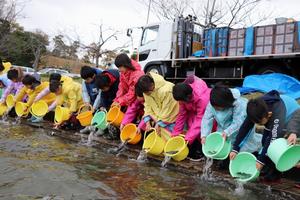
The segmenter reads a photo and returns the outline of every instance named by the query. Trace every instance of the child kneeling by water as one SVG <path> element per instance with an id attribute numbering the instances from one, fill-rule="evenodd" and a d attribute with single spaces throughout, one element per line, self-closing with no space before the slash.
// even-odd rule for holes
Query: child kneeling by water
<path id="1" fill-rule="evenodd" d="M 169 139 L 174 126 L 179 109 L 179 105 L 177 101 L 173 98 L 172 91 L 174 84 L 163 79 L 163 77 L 155 73 L 150 72 L 150 73 L 141 77 L 138 81 L 136 87 L 140 88 L 143 94 L 145 100 L 144 105 L 145 109 L 143 110 L 145 111 L 143 119 L 144 123 L 141 129 L 146 131 L 150 130 L 153 126 L 156 129 L 157 133 L 162 135 L 166 140 Z"/>
<path id="2" fill-rule="evenodd" d="M 278 138 L 286 137 L 290 145 L 291 144 L 295 144 L 297 138 L 300 134 L 300 107 L 296 100 L 290 97 L 284 95 L 280 95 L 277 91 L 273 90 L 261 97 L 256 99 L 250 100 L 247 106 L 247 117 L 244 121 L 240 129 L 233 146 L 233 150 L 230 155 L 230 159 L 234 159 L 236 155 L 240 150 L 240 147 L 243 141 L 247 140 L 248 132 L 257 124 L 264 126 L 263 136 L 261 143 L 263 147 L 257 158 L 256 166 L 259 171 L 264 167 L 264 171 L 267 173 L 260 173 L 265 176 L 263 177 L 263 181 L 275 181 L 280 179 L 281 173 L 277 171 L 273 162 L 267 157 L 266 153 L 269 146 L 272 141 Z"/>
<path id="3" fill-rule="evenodd" d="M 136 85 L 135 89 L 136 99 L 128 108 L 126 111 L 126 112 L 121 124 L 120 128 L 121 132 L 122 130 L 126 125 L 130 123 L 134 123 L 138 124 L 138 133 L 141 133 L 142 127 L 146 126 L 145 125 L 143 119 L 142 121 L 142 117 L 144 114 L 144 98 L 142 90 Z"/>
<path id="4" fill-rule="evenodd" d="M 41 82 L 31 75 L 27 75 L 23 78 L 22 82 L 24 85 L 24 86 L 20 91 L 15 98 L 15 101 L 18 102 L 23 100 L 26 95 L 28 96 L 26 103 L 27 104 L 27 108 L 25 112 L 26 113 L 27 113 L 34 101 L 34 100 L 39 93 L 44 90 L 44 89 L 49 87 L 49 82 Z M 55 100 L 56 97 L 54 93 L 49 93 L 49 94 L 45 96 L 40 100 L 44 100 L 48 105 L 52 104 Z M 37 118 L 33 116 L 32 116 L 30 120 L 33 122 L 38 122 L 42 120 L 42 118 Z"/>
<path id="5" fill-rule="evenodd" d="M 242 97 L 237 89 L 230 89 L 226 86 L 221 85 L 217 84 L 211 91 L 209 104 L 208 104 L 204 115 L 202 120 L 201 131 L 201 138 L 202 144 L 205 144 L 207 136 L 211 133 L 214 122 L 218 123 L 217 124 L 217 131 L 222 133 L 224 138 L 231 141 L 232 145 L 235 140 L 237 134 L 243 122 L 247 115 L 246 110 L 248 100 Z M 256 133 L 253 129 L 249 135 L 248 139 L 242 146 L 242 151 L 253 152 L 257 152 L 260 148 L 260 143 L 262 136 Z M 229 159 L 228 159 L 220 163 L 219 168 L 222 169 L 228 169 Z"/>
<path id="6" fill-rule="evenodd" d="M 56 99 L 51 105 L 49 108 L 49 111 L 54 110 L 55 107 L 64 105 L 68 108 L 71 114 L 70 118 L 64 123 L 59 125 L 62 127 L 62 128 L 76 130 L 81 128 L 79 121 L 76 118 L 77 112 L 79 109 L 83 104 L 81 85 L 79 83 L 75 82 L 74 81 L 67 84 L 63 84 L 59 81 L 55 80 L 51 80 L 49 88 L 51 92 L 56 94 L 57 95 Z"/>
<path id="7" fill-rule="evenodd" d="M 183 133 L 186 125 L 187 131 L 185 134 L 185 139 L 188 143 L 189 149 L 189 156 L 192 160 L 196 160 L 202 158 L 202 148 L 201 141 L 197 141 L 201 138 L 200 137 L 201 122 L 207 105 L 209 101 L 210 95 L 210 90 L 207 86 L 205 82 L 199 78 L 195 76 L 190 76 L 182 83 L 176 84 L 173 88 L 173 96 L 176 101 L 178 101 L 180 106 L 174 129 L 172 133 L 172 137 L 178 136 L 178 135 Z"/>

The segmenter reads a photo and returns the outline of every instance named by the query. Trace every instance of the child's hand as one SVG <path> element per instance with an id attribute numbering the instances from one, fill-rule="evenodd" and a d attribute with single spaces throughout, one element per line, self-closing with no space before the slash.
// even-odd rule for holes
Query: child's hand
<path id="1" fill-rule="evenodd" d="M 300 168 L 300 161 L 296 166 L 296 168 Z"/>
<path id="2" fill-rule="evenodd" d="M 122 131 L 125 125 L 123 124 L 121 124 L 120 127 L 120 131 Z"/>
<path id="3" fill-rule="evenodd" d="M 225 141 L 227 136 L 225 132 L 224 131 L 222 134 L 222 136 L 224 139 Z"/>
<path id="4" fill-rule="evenodd" d="M 256 166 L 257 170 L 261 171 L 260 170 L 264 167 L 263 166 L 261 163 L 257 162 L 256 161 Z"/>
<path id="5" fill-rule="evenodd" d="M 292 144 L 292 145 L 296 144 L 297 139 L 297 135 L 293 133 L 291 133 L 287 139 L 288 143 L 288 144 Z"/>
<path id="6" fill-rule="evenodd" d="M 159 136 L 161 135 L 161 128 L 157 123 L 155 126 L 156 131 Z"/>
<path id="7" fill-rule="evenodd" d="M 117 102 L 113 102 L 111 105 L 111 107 L 118 106 L 119 106 L 121 105 Z"/>
<path id="8" fill-rule="evenodd" d="M 231 152 L 229 156 L 230 160 L 234 160 L 237 154 L 236 152 Z"/>
<path id="9" fill-rule="evenodd" d="M 204 145 L 206 141 L 206 137 L 202 137 L 201 140 L 201 144 Z"/>
<path id="10" fill-rule="evenodd" d="M 148 131 L 152 128 L 150 122 L 146 122 L 146 131 Z"/>

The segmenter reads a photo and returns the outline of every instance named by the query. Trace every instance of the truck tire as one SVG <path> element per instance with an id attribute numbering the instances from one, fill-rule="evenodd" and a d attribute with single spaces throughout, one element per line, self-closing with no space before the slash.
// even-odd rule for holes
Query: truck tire
<path id="1" fill-rule="evenodd" d="M 261 67 L 263 68 L 259 69 L 257 73 L 260 75 L 264 74 L 277 73 L 284 73 L 284 71 L 281 67 L 275 66 L 268 66 L 264 67 Z"/>
<path id="2" fill-rule="evenodd" d="M 145 73 L 152 72 L 156 73 L 160 75 L 163 75 L 162 72 L 161 68 L 158 66 L 154 65 L 149 67 L 148 67 L 145 72 Z"/>

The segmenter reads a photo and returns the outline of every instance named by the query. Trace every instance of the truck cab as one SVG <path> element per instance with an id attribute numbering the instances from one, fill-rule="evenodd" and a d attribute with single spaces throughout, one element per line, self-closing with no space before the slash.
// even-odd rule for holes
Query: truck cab
<path id="1" fill-rule="evenodd" d="M 147 70 L 146 68 L 148 63 L 154 63 L 157 61 L 169 59 L 171 58 L 172 40 L 172 36 L 174 25 L 175 24 L 171 21 L 172 22 L 164 22 L 152 24 L 150 24 L 144 27 L 143 28 L 142 34 L 139 47 L 138 48 L 139 58 L 139 62 L 142 67 L 145 71 L 149 71 L 149 69 Z M 160 67 L 156 66 L 151 69 L 153 71 L 159 72 L 159 68 Z"/>

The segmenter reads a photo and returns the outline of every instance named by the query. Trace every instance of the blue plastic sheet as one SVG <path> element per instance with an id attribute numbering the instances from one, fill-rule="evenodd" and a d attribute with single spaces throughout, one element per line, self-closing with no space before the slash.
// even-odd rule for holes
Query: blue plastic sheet
<path id="1" fill-rule="evenodd" d="M 198 57 L 205 57 L 205 53 L 204 50 L 200 50 L 195 52 L 191 55 L 193 56 Z"/>
<path id="2" fill-rule="evenodd" d="M 272 73 L 274 74 L 258 75 L 252 75 L 248 76 L 244 79 L 243 86 L 237 89 L 239 89 L 241 93 L 241 94 L 245 94 L 255 92 L 261 92 L 265 93 L 270 91 L 272 90 L 276 90 L 280 92 L 282 94 L 284 94 L 291 97 L 295 99 L 299 99 L 300 97 L 300 82 L 296 79 L 287 75 L 278 73 Z"/>
<path id="3" fill-rule="evenodd" d="M 253 55 L 254 49 L 254 27 L 250 27 L 246 29 L 245 44 L 244 54 L 245 56 L 249 55 Z"/>

